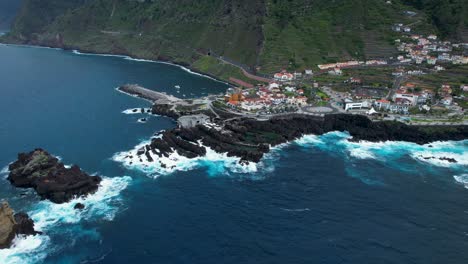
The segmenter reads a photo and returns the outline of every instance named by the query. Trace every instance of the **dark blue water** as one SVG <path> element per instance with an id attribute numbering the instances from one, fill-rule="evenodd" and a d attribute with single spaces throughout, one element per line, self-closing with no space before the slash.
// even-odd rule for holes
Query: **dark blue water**
<path id="1" fill-rule="evenodd" d="M 123 83 L 137 83 L 153 89 L 178 95 L 195 96 L 225 91 L 226 85 L 187 72 L 177 67 L 163 64 L 138 62 L 112 57 L 85 56 L 57 50 L 0 46 L 0 167 L 4 167 L 16 157 L 17 152 L 42 147 L 61 157 L 66 164 L 77 163 L 89 173 L 97 173 L 106 177 L 100 191 L 83 201 L 87 207 L 83 213 L 72 210 L 73 203 L 58 206 L 45 201 L 39 202 L 34 194 L 10 187 L 3 174 L 0 186 L 0 199 L 8 199 L 14 208 L 30 213 L 45 235 L 33 238 L 18 238 L 14 250 L 0 250 L 0 262 L 11 263 L 297 263 L 466 263 L 468 259 L 468 191 L 463 184 L 468 182 L 467 170 L 468 142 L 433 143 L 433 148 L 406 143 L 355 144 L 347 142 L 345 133 L 332 133 L 321 137 L 311 136 L 276 149 L 258 167 L 244 168 L 235 165 L 235 161 L 216 154 L 188 164 L 181 164 L 177 172 L 162 175 L 158 170 L 149 173 L 137 168 L 129 169 L 112 159 L 116 153 L 131 149 L 157 131 L 174 127 L 173 120 L 152 116 L 146 125 L 136 122 L 143 115 L 125 115 L 121 111 L 136 107 L 149 107 L 148 103 L 116 92 L 114 88 Z M 454 157 L 461 161 L 458 165 L 419 160 L 418 155 L 425 153 Z M 174 85 L 181 85 L 179 94 Z"/>

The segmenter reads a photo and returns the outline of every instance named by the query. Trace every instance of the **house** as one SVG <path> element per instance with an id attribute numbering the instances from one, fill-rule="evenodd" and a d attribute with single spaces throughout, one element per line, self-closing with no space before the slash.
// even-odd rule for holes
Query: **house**
<path id="1" fill-rule="evenodd" d="M 293 92 L 297 90 L 295 89 L 297 88 L 288 86 L 284 88 L 287 92 Z"/>
<path id="2" fill-rule="evenodd" d="M 402 29 L 404 32 L 409 33 L 411 32 L 411 28 L 406 26 L 405 25 Z"/>
<path id="3" fill-rule="evenodd" d="M 450 54 L 446 53 L 443 53 L 438 55 L 438 60 L 446 61 L 450 61 L 451 59 Z"/>
<path id="4" fill-rule="evenodd" d="M 449 106 L 453 103 L 453 99 L 452 96 L 448 96 L 444 97 L 441 101 L 441 103 L 445 105 L 445 106 Z"/>
<path id="5" fill-rule="evenodd" d="M 354 102 L 346 102 L 345 100 L 344 105 L 344 110 L 347 111 L 352 110 L 356 110 L 365 108 L 368 109 L 371 105 L 368 101 Z"/>
<path id="6" fill-rule="evenodd" d="M 387 100 L 383 99 L 375 101 L 374 106 L 380 110 L 382 109 L 387 110 L 388 110 L 391 104 L 391 102 Z"/>
<path id="7" fill-rule="evenodd" d="M 334 69 L 328 72 L 328 74 L 332 75 L 339 76 L 343 74 L 342 70 L 339 68 L 334 68 Z"/>
<path id="8" fill-rule="evenodd" d="M 279 88 L 280 87 L 278 83 L 276 82 L 271 82 L 268 87 L 269 90 L 271 90 L 275 88 Z"/>
<path id="9" fill-rule="evenodd" d="M 190 128 L 195 127 L 198 125 L 202 125 L 209 122 L 210 121 L 210 117 L 206 115 L 202 114 L 197 114 L 199 115 L 195 115 L 183 116 L 179 118 L 178 118 L 177 122 L 180 127 L 186 128 Z"/>
<path id="10" fill-rule="evenodd" d="M 294 75 L 285 71 L 281 71 L 283 72 L 277 73 L 274 75 L 274 79 L 278 81 L 292 81 L 294 79 Z"/>
<path id="11" fill-rule="evenodd" d="M 294 78 L 301 78 L 302 77 L 302 73 L 298 72 L 295 72 L 294 74 Z"/>
<path id="12" fill-rule="evenodd" d="M 303 95 L 304 94 L 304 90 L 302 89 L 298 89 L 297 92 L 298 94 Z"/>
<path id="13" fill-rule="evenodd" d="M 392 26 L 392 30 L 396 32 L 401 32 L 402 30 L 403 24 L 399 23 L 400 24 L 395 24 Z"/>
<path id="14" fill-rule="evenodd" d="M 411 93 L 407 93 L 406 91 L 398 90 L 393 96 L 393 101 L 398 104 L 410 105 L 413 106 L 417 105 L 418 95 Z"/>
<path id="15" fill-rule="evenodd" d="M 296 97 L 296 100 L 297 104 L 304 105 L 308 104 L 307 103 L 307 100 L 308 98 L 304 96 L 300 96 Z"/>
<path id="16" fill-rule="evenodd" d="M 415 59 L 415 63 L 418 64 L 422 64 L 425 59 L 423 56 L 417 56 L 413 59 Z"/>
<path id="17" fill-rule="evenodd" d="M 445 68 L 439 65 L 436 65 L 434 68 L 435 71 L 444 71 L 445 69 Z"/>
<path id="18" fill-rule="evenodd" d="M 427 38 L 431 40 L 437 40 L 437 36 L 432 34 L 427 37 Z"/>
<path id="19" fill-rule="evenodd" d="M 362 80 L 359 78 L 357 78 L 351 77 L 349 81 L 350 81 L 351 84 L 362 84 Z"/>
<path id="20" fill-rule="evenodd" d="M 444 94 L 451 94 L 453 92 L 450 85 L 445 84 L 443 85 L 442 85 L 440 90 L 439 93 Z"/>
<path id="21" fill-rule="evenodd" d="M 460 88 L 463 92 L 468 92 L 468 85 L 461 85 Z"/>
<path id="22" fill-rule="evenodd" d="M 427 59 L 427 63 L 430 65 L 435 65 L 437 62 L 437 58 L 435 57 L 428 57 Z"/>
<path id="23" fill-rule="evenodd" d="M 305 72 L 306 75 L 313 75 L 313 71 L 310 69 L 306 69 Z"/>

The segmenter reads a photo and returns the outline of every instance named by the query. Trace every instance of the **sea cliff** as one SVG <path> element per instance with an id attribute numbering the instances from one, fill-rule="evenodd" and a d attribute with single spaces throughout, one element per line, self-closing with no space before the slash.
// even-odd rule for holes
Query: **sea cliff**
<path id="1" fill-rule="evenodd" d="M 41 233 L 34 230 L 34 224 L 27 214 L 21 212 L 15 214 L 7 202 L 3 202 L 0 206 L 0 249 L 6 248 L 10 247 L 13 240 L 16 235 L 35 235 Z"/>

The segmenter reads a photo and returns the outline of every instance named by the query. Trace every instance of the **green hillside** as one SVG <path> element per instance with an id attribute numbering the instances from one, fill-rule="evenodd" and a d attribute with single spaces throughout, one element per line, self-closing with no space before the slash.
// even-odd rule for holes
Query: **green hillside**
<path id="1" fill-rule="evenodd" d="M 405 4 L 411 5 L 427 14 L 428 19 L 427 23 L 432 23 L 438 30 L 440 35 L 446 38 L 451 38 L 460 39 L 464 41 L 468 41 L 468 0 L 404 0 Z"/>
<path id="2" fill-rule="evenodd" d="M 382 0 L 262 0 L 258 1 L 236 0 L 138 0 L 25 0 L 11 33 L 5 41 L 73 48 L 95 52 L 125 54 L 141 58 L 171 60 L 225 78 L 230 74 L 242 78 L 239 69 L 209 56 L 215 57 L 220 56 L 236 64 L 242 64 L 253 69 L 258 65 L 261 72 L 270 73 L 283 68 L 298 69 L 312 67 L 319 63 L 355 58 L 368 58 L 390 56 L 395 52 L 392 44 L 395 34 L 389 28 L 395 22 L 413 23 L 416 18 L 409 18 L 403 14 L 403 10 L 416 10 L 419 5 L 405 5 L 396 0 L 389 4 Z M 425 23 L 430 17 L 419 15 Z M 432 29 L 430 23 L 426 28 Z"/>

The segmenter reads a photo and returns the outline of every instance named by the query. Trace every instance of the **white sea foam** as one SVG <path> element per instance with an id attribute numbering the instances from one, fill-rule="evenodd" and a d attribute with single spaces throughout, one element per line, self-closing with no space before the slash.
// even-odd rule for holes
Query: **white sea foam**
<path id="1" fill-rule="evenodd" d="M 47 255 L 48 249 L 50 242 L 50 238 L 45 235 L 37 235 L 33 236 L 17 236 L 14 240 L 12 246 L 9 248 L 0 250 L 0 263 L 5 264 L 19 264 L 40 263 L 44 260 Z"/>
<path id="2" fill-rule="evenodd" d="M 44 231 L 52 227 L 56 224 L 71 224 L 80 222 L 82 220 L 102 219 L 110 221 L 115 217 L 121 203 L 120 193 L 131 183 L 131 177 L 125 176 L 126 177 L 103 178 L 97 192 L 86 197 L 77 198 L 67 203 L 61 204 L 56 204 L 45 200 L 40 202 L 30 214 L 35 223 L 35 227 L 39 230 Z M 78 210 L 74 209 L 75 203 L 82 203 L 86 207 L 82 210 Z"/>
<path id="3" fill-rule="evenodd" d="M 151 108 L 144 108 L 143 107 L 144 111 L 143 113 L 141 111 L 142 108 L 130 108 L 132 109 L 127 109 L 121 112 L 124 114 L 131 115 L 138 114 L 148 114 L 149 114 L 151 110 Z"/>
<path id="4" fill-rule="evenodd" d="M 8 165 L 4 167 L 0 170 L 0 175 L 7 174 L 9 173 L 9 165 Z"/>
<path id="5" fill-rule="evenodd" d="M 295 141 L 299 145 L 305 147 L 311 146 L 330 151 L 341 153 L 351 158 L 358 159 L 372 159 L 386 161 L 390 159 L 395 160 L 404 156 L 408 156 L 422 162 L 428 163 L 432 165 L 441 167 L 464 166 L 468 166 L 468 140 L 456 142 L 452 141 L 436 142 L 423 145 L 419 145 L 415 143 L 398 141 L 370 142 L 366 141 L 354 142 L 347 140 L 352 138 L 348 133 L 338 132 L 331 132 L 321 136 L 307 135 Z M 456 159 L 456 163 L 450 163 L 447 159 Z"/>
<path id="6" fill-rule="evenodd" d="M 47 200 L 41 201 L 33 206 L 28 213 L 35 223 L 35 229 L 44 232 L 44 235 L 29 236 L 25 237 L 21 236 L 15 238 L 12 248 L 0 250 L 0 263 L 19 263 L 39 263 L 56 248 L 60 248 L 60 245 L 49 246 L 54 243 L 47 234 L 55 232 L 60 232 L 58 226 L 78 224 L 83 220 L 87 221 L 104 220 L 111 221 L 121 207 L 122 201 L 120 195 L 123 190 L 127 188 L 131 181 L 131 177 L 125 176 L 126 177 L 105 178 L 101 181 L 99 189 L 93 194 L 86 197 L 77 198 L 67 203 L 61 204 L 55 204 Z M 74 209 L 75 203 L 82 203 L 86 207 L 82 210 L 78 210 Z"/>
<path id="7" fill-rule="evenodd" d="M 176 171 L 188 171 L 197 168 L 203 167 L 207 168 L 210 175 L 217 175 L 231 172 L 240 173 L 253 173 L 258 172 L 260 167 L 266 167 L 263 163 L 256 163 L 250 162 L 246 164 L 241 164 L 239 157 L 228 157 L 227 153 L 218 153 L 212 149 L 205 146 L 207 155 L 191 159 L 181 155 L 174 151 L 167 157 L 160 157 L 152 153 L 150 154 L 155 161 L 149 162 L 145 155 L 138 156 L 137 154 L 138 150 L 150 143 L 149 141 L 144 141 L 131 150 L 117 153 L 113 156 L 113 160 L 122 164 L 127 168 L 141 171 L 153 177 L 170 174 Z"/>
<path id="8" fill-rule="evenodd" d="M 468 190 L 468 174 L 461 174 L 463 175 L 458 175 L 454 176 L 454 178 L 458 183 L 463 184 Z"/>

